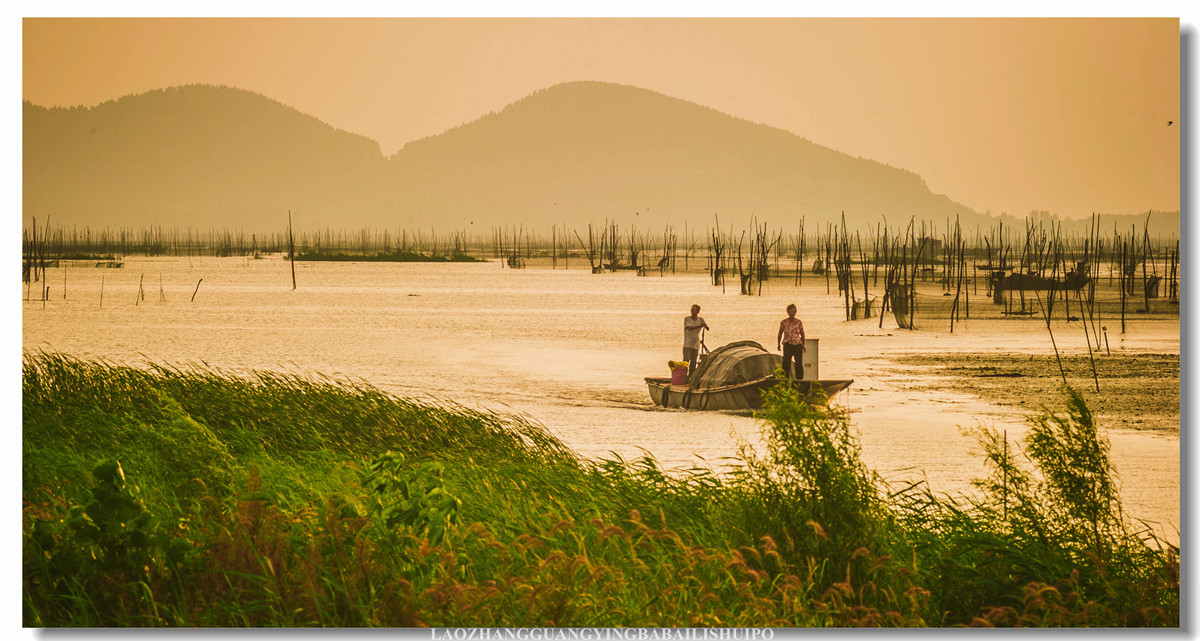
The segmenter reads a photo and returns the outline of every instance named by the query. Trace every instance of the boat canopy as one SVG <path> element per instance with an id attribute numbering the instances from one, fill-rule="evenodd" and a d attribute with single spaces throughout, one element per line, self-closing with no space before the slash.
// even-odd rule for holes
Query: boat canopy
<path id="1" fill-rule="evenodd" d="M 689 387 L 696 389 L 706 389 L 740 384 L 773 375 L 776 369 L 782 368 L 782 356 L 767 351 L 756 341 L 738 341 L 714 349 L 702 360 L 689 378 Z"/>

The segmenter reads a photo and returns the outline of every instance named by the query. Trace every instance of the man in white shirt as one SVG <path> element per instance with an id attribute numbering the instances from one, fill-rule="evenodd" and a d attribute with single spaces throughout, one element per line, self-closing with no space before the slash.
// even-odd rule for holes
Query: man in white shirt
<path id="1" fill-rule="evenodd" d="M 684 320 L 684 334 L 683 359 L 689 363 L 688 375 L 695 370 L 701 344 L 701 330 L 710 330 L 703 318 L 698 315 L 701 308 L 697 305 L 692 305 L 690 316 L 686 316 Z"/>

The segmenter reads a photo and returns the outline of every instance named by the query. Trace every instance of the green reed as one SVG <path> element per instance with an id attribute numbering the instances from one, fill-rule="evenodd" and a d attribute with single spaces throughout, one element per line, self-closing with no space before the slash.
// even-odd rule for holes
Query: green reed
<path id="1" fill-rule="evenodd" d="M 1069 412 L 1038 417 L 1028 445 L 1033 469 L 1021 468 L 993 435 L 979 434 L 990 463 L 1006 466 L 973 501 L 936 496 L 923 486 L 888 489 L 862 462 L 846 415 L 808 407 L 781 385 L 761 412 L 768 445 L 762 453 L 744 452 L 728 474 L 701 468 L 667 474 L 653 458 L 584 461 L 528 419 L 397 398 L 361 382 L 260 372 L 240 377 L 200 366 L 136 368 L 36 352 L 25 356 L 23 378 L 23 622 L 29 626 L 938 626 L 950 625 L 1178 626 L 1178 550 L 1128 526 L 1119 510 L 1106 449 L 1077 396 L 1069 396 Z"/>

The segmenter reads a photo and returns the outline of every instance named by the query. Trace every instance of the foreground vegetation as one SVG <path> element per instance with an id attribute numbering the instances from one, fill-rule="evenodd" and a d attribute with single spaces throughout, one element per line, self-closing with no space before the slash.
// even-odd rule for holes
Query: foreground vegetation
<path id="1" fill-rule="evenodd" d="M 668 476 L 652 459 L 584 461 L 527 420 L 400 400 L 362 383 L 261 373 L 247 379 L 201 369 L 137 369 L 43 354 L 26 354 L 23 371 L 23 617 L 28 626 L 1179 626 L 1179 550 L 1133 529 L 1121 513 L 1104 442 L 1080 397 L 1068 390 L 1066 412 L 1037 416 L 1023 449 L 982 427 L 976 434 L 993 472 L 972 502 L 937 496 L 924 487 L 886 488 L 861 462 L 847 416 L 810 409 L 780 385 L 761 414 L 768 445 L 760 453 L 742 452 L 743 465 L 720 477 L 705 468 Z"/>

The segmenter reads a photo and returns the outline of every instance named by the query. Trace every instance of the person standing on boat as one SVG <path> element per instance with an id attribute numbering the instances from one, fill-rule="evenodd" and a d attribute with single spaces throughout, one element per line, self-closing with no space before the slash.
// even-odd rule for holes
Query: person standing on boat
<path id="1" fill-rule="evenodd" d="M 684 325 L 683 359 L 689 363 L 688 372 L 689 376 L 695 370 L 701 344 L 701 330 L 710 330 L 703 318 L 698 315 L 701 308 L 697 305 L 692 305 L 690 316 L 685 316 Z"/>
<path id="2" fill-rule="evenodd" d="M 806 351 L 806 342 L 804 329 L 802 321 L 796 317 L 797 308 L 794 304 L 790 304 L 786 307 L 787 317 L 781 321 L 777 338 L 777 349 L 782 349 L 783 355 L 783 370 L 793 380 L 802 377 L 802 353 Z M 792 369 L 793 365 L 800 375 L 794 375 Z"/>

